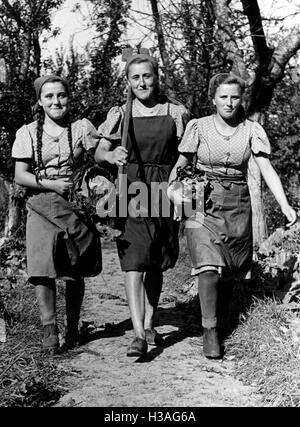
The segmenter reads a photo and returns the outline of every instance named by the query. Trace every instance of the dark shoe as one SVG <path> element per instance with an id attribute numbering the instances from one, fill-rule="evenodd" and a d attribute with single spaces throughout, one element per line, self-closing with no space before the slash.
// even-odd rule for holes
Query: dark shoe
<path id="1" fill-rule="evenodd" d="M 56 324 L 51 324 L 43 326 L 43 333 L 42 350 L 44 353 L 55 354 L 59 353 L 59 344 L 58 329 Z"/>
<path id="2" fill-rule="evenodd" d="M 203 352 L 206 358 L 215 358 L 217 359 L 221 357 L 221 349 L 220 347 L 218 335 L 217 328 L 203 328 Z"/>
<path id="3" fill-rule="evenodd" d="M 154 346 L 163 346 L 164 341 L 161 335 L 153 328 L 154 329 L 145 329 L 146 339 L 147 344 Z"/>
<path id="4" fill-rule="evenodd" d="M 65 341 L 63 345 L 63 350 L 69 350 L 78 346 L 81 342 L 81 337 L 79 332 L 78 327 L 74 327 L 70 328 L 67 327 L 66 330 Z"/>
<path id="5" fill-rule="evenodd" d="M 130 345 L 127 350 L 127 356 L 130 357 L 139 357 L 144 356 L 147 352 L 147 344 L 146 340 L 138 337 L 135 337 L 131 344 Z"/>

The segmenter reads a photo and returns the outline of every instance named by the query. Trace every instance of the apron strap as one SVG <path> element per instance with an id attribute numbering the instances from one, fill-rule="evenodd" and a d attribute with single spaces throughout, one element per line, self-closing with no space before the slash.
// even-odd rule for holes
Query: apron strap
<path id="1" fill-rule="evenodd" d="M 147 184 L 146 179 L 144 164 L 143 163 L 139 148 L 135 138 L 133 122 L 132 117 L 130 118 L 130 122 L 129 129 L 130 139 L 132 146 L 134 152 L 138 163 L 141 180 L 146 184 Z"/>

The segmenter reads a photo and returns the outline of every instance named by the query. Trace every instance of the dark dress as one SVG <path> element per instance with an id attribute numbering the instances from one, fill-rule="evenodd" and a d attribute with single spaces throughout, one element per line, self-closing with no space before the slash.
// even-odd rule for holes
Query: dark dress
<path id="1" fill-rule="evenodd" d="M 144 181 L 150 190 L 151 183 L 167 183 L 169 175 L 177 159 L 177 145 L 176 125 L 167 108 L 169 114 L 162 116 L 133 117 L 131 122 L 128 140 L 128 161 L 124 173 L 127 173 L 128 186 L 137 181 Z M 174 266 L 177 260 L 179 251 L 178 236 L 178 222 L 174 221 L 172 208 L 170 205 L 170 215 L 165 218 L 160 210 L 159 216 L 155 216 L 150 212 L 147 217 L 135 217 L 128 215 L 125 224 L 124 234 L 117 241 L 117 245 L 122 271 L 148 271 L 153 269 L 164 271 Z M 154 203 L 153 199 L 154 195 L 149 190 L 148 208 Z M 162 194 L 159 203 L 163 203 L 162 198 L 167 198 L 166 194 Z M 139 149 L 134 149 L 134 142 Z M 142 165 L 138 158 L 140 153 Z"/>

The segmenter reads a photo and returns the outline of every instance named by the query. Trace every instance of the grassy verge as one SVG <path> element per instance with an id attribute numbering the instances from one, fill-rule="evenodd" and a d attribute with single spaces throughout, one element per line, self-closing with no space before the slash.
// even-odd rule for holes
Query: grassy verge
<path id="1" fill-rule="evenodd" d="M 247 309 L 243 311 L 239 318 L 239 324 L 226 342 L 226 356 L 231 357 L 236 361 L 235 368 L 236 376 L 246 384 L 254 385 L 261 394 L 262 403 L 266 406 L 279 407 L 300 407 L 300 300 L 299 285 L 300 271 L 297 259 L 300 249 L 300 226 L 296 224 L 290 229 L 276 231 L 264 244 L 264 248 L 255 264 L 253 285 L 255 289 L 250 289 L 250 293 L 244 290 L 251 298 L 251 304 L 246 304 Z M 239 296 L 243 293 L 240 289 Z"/>
<path id="2" fill-rule="evenodd" d="M 226 342 L 226 357 L 232 357 L 236 362 L 235 372 L 238 378 L 246 384 L 255 386 L 261 395 L 262 402 L 265 406 L 280 407 L 300 407 L 300 353 L 299 342 L 293 339 L 293 332 L 290 327 L 290 323 L 296 315 L 281 304 L 273 299 L 267 298 L 255 301 L 242 321 Z"/>
<path id="3" fill-rule="evenodd" d="M 33 287 L 25 282 L 25 279 L 18 279 L 12 278 L 0 281 L 0 296 L 2 316 L 5 318 L 7 339 L 5 343 L 0 343 L 0 407 L 38 407 L 49 406 L 56 402 L 66 390 L 63 384 L 65 373 L 57 368 L 60 356 L 49 357 L 40 353 L 41 343 L 41 326 Z M 62 295 L 58 295 L 58 310 L 62 305 Z"/>

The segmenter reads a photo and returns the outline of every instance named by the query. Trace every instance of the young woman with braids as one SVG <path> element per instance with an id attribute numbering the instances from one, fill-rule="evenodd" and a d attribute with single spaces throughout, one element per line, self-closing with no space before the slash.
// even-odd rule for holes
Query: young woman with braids
<path id="1" fill-rule="evenodd" d="M 179 158 L 170 175 L 170 183 L 176 179 L 178 167 L 183 168 L 196 158 L 198 168 L 207 178 L 209 194 L 204 216 L 196 211 L 186 222 L 186 235 L 192 261 L 192 274 L 198 278 L 198 287 L 202 317 L 203 335 L 203 352 L 207 358 L 219 358 L 221 354 L 219 333 L 223 327 L 221 314 L 224 309 L 224 297 L 231 286 L 234 279 L 239 276 L 243 277 L 251 267 L 253 247 L 252 236 L 251 204 L 246 175 L 250 156 L 253 156 L 268 186 L 274 195 L 288 221 L 290 227 L 296 220 L 296 211 L 288 204 L 280 179 L 269 160 L 270 144 L 263 127 L 258 123 L 246 119 L 242 107 L 242 99 L 246 83 L 236 75 L 221 73 L 212 77 L 209 86 L 209 95 L 215 108 L 215 113 L 189 122 L 179 147 Z M 174 185 L 169 185 L 168 194 L 177 205 L 190 200 L 181 191 L 176 190 Z"/>
<path id="2" fill-rule="evenodd" d="M 37 120 L 27 125 L 23 125 L 17 132 L 11 155 L 15 161 L 15 182 L 28 188 L 26 236 L 27 264 L 29 280 L 35 287 L 43 328 L 42 350 L 53 353 L 60 351 L 60 347 L 56 315 L 56 286 L 55 279 L 62 279 L 66 281 L 66 318 L 65 349 L 75 346 L 79 339 L 79 330 L 78 325 L 84 293 L 84 277 L 98 275 L 102 268 L 100 238 L 92 224 L 88 223 L 68 201 L 68 193 L 72 185 L 71 177 L 75 167 L 79 164 L 85 150 L 95 149 L 99 138 L 96 130 L 87 119 L 79 120 L 72 123 L 69 116 L 69 88 L 66 80 L 56 75 L 38 77 L 34 82 L 34 86 L 38 103 Z"/>

